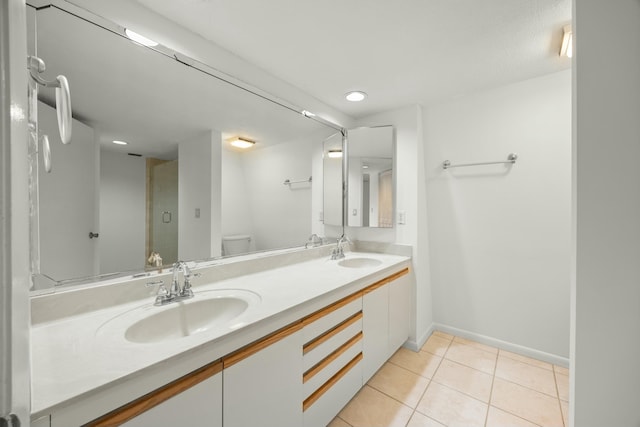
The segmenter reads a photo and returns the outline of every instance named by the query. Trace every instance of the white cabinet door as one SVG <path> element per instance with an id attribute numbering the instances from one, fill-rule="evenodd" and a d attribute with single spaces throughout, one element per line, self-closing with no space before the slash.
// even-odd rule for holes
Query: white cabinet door
<path id="1" fill-rule="evenodd" d="M 122 425 L 128 427 L 170 427 L 183 426 L 222 427 L 222 373 L 219 373 L 192 387 L 130 420 Z"/>
<path id="2" fill-rule="evenodd" d="M 388 332 L 389 298 L 388 290 L 389 286 L 385 285 L 365 294 L 363 300 L 363 382 L 368 381 L 385 362 L 388 358 Z"/>
<path id="3" fill-rule="evenodd" d="M 302 340 L 302 332 L 297 331 L 223 370 L 224 380 L 224 427 L 252 427 L 256 426 L 267 427 L 298 427 L 302 425 L 302 398 L 303 392 L 302 375 L 303 371 Z"/>
<path id="4" fill-rule="evenodd" d="M 401 346 L 405 343 L 409 336 L 411 317 L 411 283 L 409 275 L 405 275 L 386 285 L 389 289 L 389 357 Z"/>

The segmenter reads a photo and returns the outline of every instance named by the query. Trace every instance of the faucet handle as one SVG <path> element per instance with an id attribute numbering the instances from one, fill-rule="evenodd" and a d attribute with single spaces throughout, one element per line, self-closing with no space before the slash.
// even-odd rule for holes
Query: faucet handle
<path id="1" fill-rule="evenodd" d="M 169 293 L 164 284 L 164 280 L 157 280 L 159 281 L 149 282 L 144 286 L 151 287 L 159 284 L 154 305 L 158 306 L 163 305 L 171 301 L 171 297 Z"/>

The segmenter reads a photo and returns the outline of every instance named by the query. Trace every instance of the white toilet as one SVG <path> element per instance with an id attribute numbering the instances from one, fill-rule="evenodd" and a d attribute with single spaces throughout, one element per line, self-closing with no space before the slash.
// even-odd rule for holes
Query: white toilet
<path id="1" fill-rule="evenodd" d="M 237 234 L 239 235 L 230 235 L 222 237 L 222 244 L 223 256 L 227 256 L 248 253 L 250 249 L 251 236 L 249 235 Z"/>

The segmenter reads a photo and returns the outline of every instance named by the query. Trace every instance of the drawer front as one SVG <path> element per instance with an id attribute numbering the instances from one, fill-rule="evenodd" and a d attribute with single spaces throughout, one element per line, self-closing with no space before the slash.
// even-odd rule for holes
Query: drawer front
<path id="1" fill-rule="evenodd" d="M 304 325 L 303 334 L 303 341 L 306 343 L 312 340 L 326 332 L 358 312 L 362 310 L 362 298 L 358 296 L 343 306 L 333 310 L 336 304 L 328 307 L 315 314 L 310 316 L 303 321 Z"/>
<path id="2" fill-rule="evenodd" d="M 306 344 L 303 348 L 304 359 L 303 360 L 303 368 L 305 372 L 321 361 L 357 334 L 362 331 L 362 312 L 358 313 L 329 332 Z"/>
<path id="3" fill-rule="evenodd" d="M 318 389 L 359 354 L 362 352 L 362 332 L 359 332 L 345 343 L 339 348 L 317 364 L 305 372 L 303 376 L 303 386 L 305 399 Z"/>
<path id="4" fill-rule="evenodd" d="M 353 359 L 342 374 L 344 374 L 327 388 L 324 393 L 312 402 L 308 398 L 303 405 L 304 409 L 303 418 L 305 427 L 326 427 L 331 421 L 358 391 L 362 386 L 362 365 L 358 357 Z"/>

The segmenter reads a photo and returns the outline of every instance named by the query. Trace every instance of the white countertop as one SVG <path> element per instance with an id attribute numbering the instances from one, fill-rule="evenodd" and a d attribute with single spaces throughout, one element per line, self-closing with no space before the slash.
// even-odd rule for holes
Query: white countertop
<path id="1" fill-rule="evenodd" d="M 137 378 L 152 366 L 171 370 L 171 364 L 189 354 L 206 353 L 207 360 L 213 361 L 244 345 L 320 308 L 369 284 L 395 271 L 409 261 L 409 257 L 388 254 L 347 252 L 347 258 L 364 257 L 377 259 L 382 263 L 376 267 L 353 268 L 342 267 L 325 257 L 206 284 L 199 277 L 193 280 L 195 297 L 206 291 L 226 289 L 239 289 L 251 291 L 259 296 L 259 301 L 226 326 L 182 338 L 156 343 L 131 343 L 124 338 L 124 330 L 118 331 L 112 326 L 117 323 L 104 324 L 124 313 L 140 306 L 152 306 L 146 311 L 161 310 L 165 307 L 153 307 L 153 298 L 134 301 L 38 324 L 31 328 L 32 364 L 32 415 L 35 417 L 51 413 L 122 382 L 133 376 Z M 202 279 L 216 270 L 213 266 Z M 176 372 L 175 378 L 185 374 Z"/>

